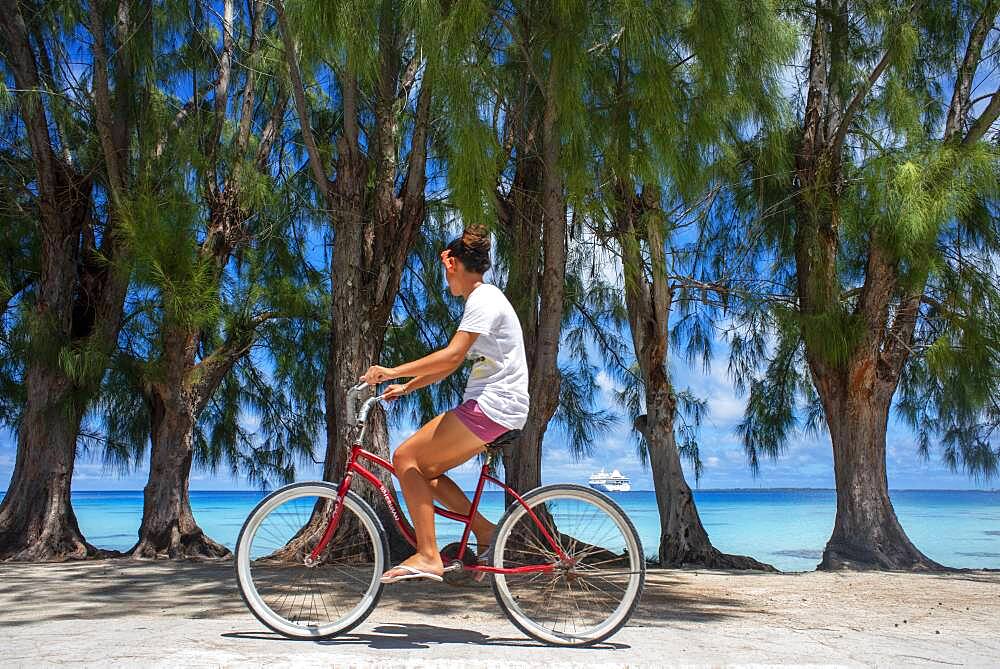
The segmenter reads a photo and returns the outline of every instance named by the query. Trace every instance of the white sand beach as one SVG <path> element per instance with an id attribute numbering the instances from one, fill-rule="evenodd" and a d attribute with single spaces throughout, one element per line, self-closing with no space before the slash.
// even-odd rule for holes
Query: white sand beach
<path id="1" fill-rule="evenodd" d="M 591 649 L 561 649 L 542 646 L 520 634 L 499 612 L 489 587 L 452 588 L 446 585 L 404 583 L 386 587 L 384 598 L 367 621 L 346 637 L 320 642 L 288 641 L 268 632 L 244 607 L 237 592 L 230 563 L 165 563 L 112 560 L 73 564 L 0 564 L 0 665 L 7 667 L 70 666 L 216 667 L 258 666 L 279 667 L 458 667 L 739 665 L 908 666 L 996 666 L 1000 660 L 1000 572 L 975 572 L 929 575 L 870 573 L 755 574 L 689 570 L 650 570 L 644 598 L 630 624 L 606 643 Z"/>

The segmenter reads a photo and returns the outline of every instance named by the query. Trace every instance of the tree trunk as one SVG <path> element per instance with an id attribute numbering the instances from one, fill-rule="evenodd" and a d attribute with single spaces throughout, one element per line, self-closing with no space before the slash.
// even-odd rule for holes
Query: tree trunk
<path id="1" fill-rule="evenodd" d="M 379 361 L 383 346 L 386 323 L 382 309 L 367 303 L 371 295 L 365 288 L 364 272 L 358 261 L 361 257 L 364 229 L 359 226 L 344 226 L 339 228 L 334 248 L 332 265 L 333 291 L 330 351 L 325 386 L 327 426 L 327 446 L 323 477 L 326 481 L 339 482 L 345 474 L 348 453 L 357 431 L 348 419 L 346 394 L 350 387 L 357 385 L 359 376 L 371 365 Z M 368 502 L 376 512 L 389 536 L 390 551 L 394 559 L 402 559 L 412 554 L 412 547 L 399 531 L 379 491 L 360 477 L 355 477 L 351 488 Z M 366 449 L 388 460 L 391 456 L 384 412 L 375 410 L 370 415 Z M 393 477 L 387 472 L 365 463 L 379 477 L 398 505 Z"/>
<path id="2" fill-rule="evenodd" d="M 888 414 L 912 340 L 920 300 L 904 300 L 890 321 L 889 305 L 898 288 L 898 266 L 874 234 L 869 242 L 865 280 L 852 314 L 841 305 L 842 286 L 838 272 L 840 205 L 835 177 L 839 171 L 838 160 L 831 169 L 829 154 L 814 154 L 815 148 L 806 143 L 798 158 L 802 192 L 797 199 L 796 268 L 800 317 L 808 324 L 803 329 L 803 341 L 814 386 L 821 399 L 832 442 L 838 503 L 834 530 L 818 569 L 888 569 L 929 570 L 944 569 L 915 548 L 900 526 L 888 496 L 885 455 Z M 834 359 L 827 351 L 830 333 L 807 321 L 835 317 L 842 318 L 834 335 L 849 339 L 847 319 L 862 326 L 856 342 L 847 346 L 846 361 Z"/>
<path id="3" fill-rule="evenodd" d="M 629 185 L 621 184 L 617 189 L 621 202 L 616 228 L 619 235 L 625 279 L 625 296 L 634 348 L 644 388 L 647 414 L 638 418 L 635 425 L 646 438 L 661 526 L 658 559 L 660 566 L 698 565 L 711 568 L 775 570 L 771 566 L 747 557 L 722 553 L 712 545 L 698 513 L 691 490 L 685 480 L 675 434 L 676 399 L 667 370 L 669 321 L 672 305 L 672 293 L 665 276 L 665 252 L 658 189 L 643 189 L 641 199 Z M 645 267 L 640 244 L 644 240 L 648 248 L 651 268 Z"/>
<path id="4" fill-rule="evenodd" d="M 151 448 L 149 478 L 144 490 L 143 516 L 138 541 L 127 553 L 134 558 L 183 558 L 200 557 L 215 558 L 230 556 L 230 550 L 206 536 L 195 520 L 190 505 L 189 482 L 193 453 L 193 437 L 195 422 L 195 408 L 187 405 L 183 397 L 163 397 L 154 389 L 151 400 Z"/>
<path id="5" fill-rule="evenodd" d="M 77 343 L 92 343 L 99 352 L 107 353 L 115 343 L 127 283 L 118 272 L 97 262 L 90 214 L 91 183 L 51 156 L 56 168 L 54 193 L 42 197 L 41 254 L 41 269 L 32 317 L 38 325 L 24 380 L 26 399 L 18 434 L 18 451 L 9 489 L 0 506 L 0 559 L 41 561 L 90 558 L 112 554 L 93 547 L 83 539 L 72 506 L 70 493 L 78 433 L 86 404 L 97 390 L 99 374 L 86 371 L 75 382 L 67 375 L 51 348 L 75 353 Z M 101 252 L 113 261 L 117 255 L 111 241 L 103 240 Z M 46 206 L 55 203 L 55 213 Z"/>
<path id="6" fill-rule="evenodd" d="M 17 457 L 9 489 L 0 506 L 0 560 L 31 561 L 56 561 L 97 557 L 109 554 L 87 543 L 81 534 L 70 499 L 76 444 L 82 413 L 72 399 L 70 385 L 63 374 L 36 361 L 29 368 L 25 382 L 28 389 L 28 401 L 19 427 Z"/>
<path id="7" fill-rule="evenodd" d="M 678 567 L 695 565 L 718 569 L 749 569 L 775 571 L 773 567 L 747 556 L 725 554 L 713 546 L 702 523 L 690 488 L 685 479 L 675 434 L 676 401 L 670 381 L 666 374 L 665 361 L 645 347 L 637 347 L 637 353 L 645 359 L 639 364 L 644 376 L 645 398 L 647 414 L 638 418 L 635 425 L 643 434 L 646 440 L 660 522 L 660 536 L 657 558 L 659 565 L 665 567 Z M 636 304 L 633 297 L 630 301 L 629 312 L 640 314 L 644 312 Z"/>
<path id="8" fill-rule="evenodd" d="M 327 449 L 324 465 L 324 480 L 339 482 L 345 473 L 346 455 L 356 432 L 347 415 L 346 393 L 368 367 L 379 362 L 388 323 L 395 302 L 405 264 L 424 219 L 425 205 L 427 143 L 431 120 L 431 82 L 425 72 L 417 99 L 407 161 L 398 160 L 396 148 L 405 143 L 398 110 L 407 104 L 409 86 L 400 82 L 401 46 L 405 41 L 397 15 L 385 4 L 379 14 L 378 71 L 375 90 L 361 90 L 358 75 L 348 65 L 339 75 L 343 109 L 343 129 L 337 140 L 335 180 L 330 181 L 311 126 L 303 83 L 282 2 L 275 3 L 299 119 L 314 181 L 329 215 L 334 237 L 331 267 L 332 301 L 330 347 L 325 383 Z M 355 490 L 375 508 L 389 536 L 392 556 L 407 557 L 413 550 L 399 531 L 378 492 L 362 482 Z M 389 459 L 388 430 L 381 411 L 372 414 L 367 449 Z M 360 119 L 372 111 L 375 126 L 366 135 L 367 144 L 362 151 Z M 391 474 L 375 471 L 392 496 L 396 496 Z M 405 162 L 406 175 L 399 174 Z"/>
<path id="9" fill-rule="evenodd" d="M 523 123 L 518 140 L 516 175 L 512 191 L 505 200 L 507 211 L 505 217 L 512 230 L 514 243 L 508 287 L 512 289 L 512 302 L 522 323 L 529 374 L 530 407 L 526 423 L 518 440 L 504 451 L 505 484 L 522 494 L 541 485 L 541 451 L 546 429 L 558 406 L 561 379 L 558 367 L 558 351 L 561 337 L 566 265 L 566 206 L 563 180 L 560 166 L 561 140 L 557 127 L 558 105 L 554 95 L 542 96 L 537 88 L 528 83 L 529 90 L 524 103 L 527 118 Z M 547 75 L 550 83 L 558 77 L 558 69 L 553 62 Z M 507 504 L 514 502 L 507 494 Z"/>
<path id="10" fill-rule="evenodd" d="M 661 567 L 700 566 L 715 569 L 732 569 L 776 571 L 774 567 L 746 556 L 723 553 L 713 546 L 701 521 L 691 489 L 686 482 L 676 441 L 673 424 L 674 400 L 668 396 L 660 400 L 647 391 L 647 414 L 644 421 L 637 421 L 637 427 L 643 432 L 649 447 L 649 458 L 660 520 L 660 533 L 657 561 Z"/>
<path id="11" fill-rule="evenodd" d="M 52 235 L 46 232 L 42 240 L 42 272 L 33 315 L 41 326 L 36 336 L 43 345 L 33 351 L 24 380 L 27 396 L 18 433 L 18 453 L 9 489 L 0 506 L 0 559 L 41 560 L 78 559 L 110 554 L 86 543 L 81 534 L 71 504 L 70 490 L 80 425 L 86 404 L 97 392 L 100 374 L 89 369 L 75 383 L 60 367 L 55 355 L 40 348 L 54 345 L 73 354 L 80 342 L 106 355 L 113 347 L 117 335 L 127 283 L 115 270 L 99 269 L 89 256 L 80 261 L 78 249 L 68 248 L 80 242 L 79 225 L 68 224 L 72 232 Z M 64 201 L 67 220 L 84 220 L 90 206 L 75 199 Z M 85 257 L 95 253 L 93 249 L 84 248 Z M 114 253 L 102 248 L 104 255 L 114 258 Z M 72 364 L 85 365 L 79 359 Z"/>
<path id="12" fill-rule="evenodd" d="M 922 554 L 907 537 L 897 518 L 888 494 L 885 451 L 887 424 L 892 393 L 887 391 L 870 392 L 862 377 L 864 370 L 872 366 L 861 362 L 849 376 L 830 375 L 820 378 L 814 373 L 815 383 L 824 405 L 832 441 L 837 498 L 837 508 L 834 529 L 817 568 L 825 570 L 850 569 L 941 570 L 946 568 Z"/>
<path id="13" fill-rule="evenodd" d="M 540 447 L 545 426 L 554 409 L 552 398 L 558 399 L 558 394 L 545 384 L 535 370 L 534 361 L 538 338 L 538 307 L 541 285 L 543 213 L 541 207 L 542 179 L 543 167 L 534 144 L 534 129 L 526 129 L 518 139 L 517 160 L 514 178 L 510 193 L 500 201 L 504 233 L 508 240 L 508 267 L 506 292 L 521 322 L 527 362 L 529 366 L 529 395 L 531 399 L 528 419 L 517 442 L 504 450 L 503 457 L 505 483 L 516 491 L 525 492 L 540 485 L 541 451 Z M 513 498 L 507 495 L 507 504 L 513 503 Z"/>

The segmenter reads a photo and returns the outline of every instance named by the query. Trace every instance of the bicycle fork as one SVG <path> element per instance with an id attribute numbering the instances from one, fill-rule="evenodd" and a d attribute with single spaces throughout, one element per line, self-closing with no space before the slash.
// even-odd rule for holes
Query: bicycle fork
<path id="1" fill-rule="evenodd" d="M 344 500 L 350 487 L 352 477 L 349 464 L 347 472 L 338 487 L 337 494 L 335 499 L 333 512 L 325 530 L 320 540 L 308 555 L 304 559 L 305 566 L 310 567 L 315 566 L 319 561 L 319 556 L 329 543 L 339 523 L 340 518 L 342 514 L 344 505 Z"/>

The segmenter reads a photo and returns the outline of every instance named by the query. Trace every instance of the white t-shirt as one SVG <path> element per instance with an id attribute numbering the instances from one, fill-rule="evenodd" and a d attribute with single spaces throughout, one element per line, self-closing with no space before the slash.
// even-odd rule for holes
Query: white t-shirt
<path id="1" fill-rule="evenodd" d="M 516 312 L 502 291 L 494 285 L 483 283 L 473 289 L 466 302 L 458 330 L 480 334 L 467 353 L 467 358 L 476 360 L 468 379 L 462 402 L 475 399 L 483 412 L 493 421 L 510 429 L 522 429 L 526 421 L 529 407 L 528 370 L 521 326 Z"/>

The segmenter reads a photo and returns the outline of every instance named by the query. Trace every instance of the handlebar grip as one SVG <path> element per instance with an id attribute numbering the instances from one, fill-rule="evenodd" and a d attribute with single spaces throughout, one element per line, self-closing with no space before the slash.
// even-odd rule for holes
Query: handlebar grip
<path id="1" fill-rule="evenodd" d="M 350 419 L 353 426 L 358 425 L 358 413 L 357 400 L 359 392 L 369 385 L 365 382 L 361 382 L 361 383 L 350 388 L 347 394 L 347 408 Z"/>

